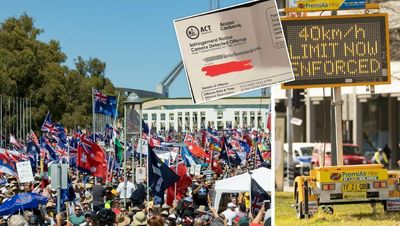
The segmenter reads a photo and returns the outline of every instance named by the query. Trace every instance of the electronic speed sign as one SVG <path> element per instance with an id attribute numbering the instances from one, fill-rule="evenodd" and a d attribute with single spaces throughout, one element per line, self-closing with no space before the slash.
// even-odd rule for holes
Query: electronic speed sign
<path id="1" fill-rule="evenodd" d="M 284 83 L 283 88 L 300 88 L 323 87 L 352 86 L 365 85 L 386 84 L 390 83 L 390 51 L 389 47 L 388 18 L 387 14 L 371 14 L 366 15 L 327 16 L 296 18 L 286 18 L 282 19 L 282 25 L 286 39 L 290 59 L 295 77 L 295 81 Z"/>

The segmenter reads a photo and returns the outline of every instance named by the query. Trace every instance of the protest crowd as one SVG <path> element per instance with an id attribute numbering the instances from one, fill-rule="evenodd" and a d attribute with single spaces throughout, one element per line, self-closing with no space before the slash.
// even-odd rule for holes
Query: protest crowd
<path id="1" fill-rule="evenodd" d="M 1 143 L 0 156 L 0 225 L 78 225 L 82 226 L 97 225 L 152 225 L 156 226 L 160 225 L 214 225 L 271 225 L 270 191 L 265 191 L 253 178 L 248 191 L 221 194 L 219 203 L 215 203 L 216 195 L 215 185 L 217 181 L 248 173 L 258 168 L 270 168 L 270 136 L 268 131 L 245 129 L 235 129 L 217 130 L 209 128 L 198 131 L 164 131 L 150 132 L 144 122 L 142 128 L 142 145 L 138 145 L 140 136 L 135 136 L 124 144 L 123 129 L 107 124 L 103 131 L 94 133 L 89 130 L 68 130 L 58 123 L 53 123 L 48 112 L 38 137 L 32 130 L 26 140 L 22 141 L 10 135 L 9 142 Z M 55 170 L 54 166 L 66 165 L 67 173 L 65 187 L 61 188 L 51 178 Z M 27 163 L 32 171 L 30 180 L 26 175 L 19 175 L 18 163 Z"/>

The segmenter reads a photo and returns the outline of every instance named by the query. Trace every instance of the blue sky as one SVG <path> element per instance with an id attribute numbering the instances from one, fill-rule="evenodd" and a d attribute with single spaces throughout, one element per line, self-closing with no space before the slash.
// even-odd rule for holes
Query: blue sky
<path id="1" fill-rule="evenodd" d="M 54 39 L 59 41 L 63 51 L 68 57 L 66 64 L 72 67 L 75 58 L 80 55 L 85 59 L 96 56 L 107 64 L 106 75 L 118 86 L 155 91 L 157 83 L 165 77 L 180 60 L 180 55 L 172 20 L 179 18 L 207 11 L 210 7 L 210 0 L 168 0 L 148 1 L 126 0 L 111 1 L 107 0 L 87 0 L 83 1 L 71 0 L 56 1 L 52 0 L 38 1 L 30 1 L 15 0 L 2 3 L 0 9 L 0 20 L 25 13 L 34 18 L 36 27 L 44 29 L 44 33 L 38 39 L 46 41 Z M 170 88 L 170 97 L 190 96 L 184 72 L 182 72 Z M 244 2 L 244 0 L 221 0 L 219 5 L 223 7 Z M 258 95 L 258 91 L 250 94 Z M 216 0 L 213 0 L 213 5 L 216 5 Z"/>

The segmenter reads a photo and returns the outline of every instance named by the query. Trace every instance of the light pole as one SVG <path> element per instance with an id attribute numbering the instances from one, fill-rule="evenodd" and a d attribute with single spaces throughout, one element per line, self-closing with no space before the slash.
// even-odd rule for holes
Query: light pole
<path id="1" fill-rule="evenodd" d="M 131 92 L 124 103 L 125 106 L 130 105 L 128 106 L 132 106 L 133 110 L 132 108 L 131 111 L 134 110 L 136 104 L 137 105 L 139 106 L 139 129 L 138 127 L 139 135 L 139 167 L 142 167 L 142 120 L 142 109 L 143 99 L 138 96 L 135 92 Z M 134 177 L 135 179 L 135 157 L 133 154 L 132 161 L 132 178 L 133 182 L 135 182 Z M 137 125 L 137 123 L 134 123 L 134 125 Z"/>

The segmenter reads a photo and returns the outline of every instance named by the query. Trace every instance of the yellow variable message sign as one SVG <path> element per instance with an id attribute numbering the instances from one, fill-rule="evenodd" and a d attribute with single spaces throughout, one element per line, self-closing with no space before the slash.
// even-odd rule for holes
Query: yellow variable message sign
<path id="1" fill-rule="evenodd" d="M 295 81 L 283 84 L 283 88 L 296 88 L 359 85 L 385 84 L 390 83 L 390 78 L 389 39 L 387 21 L 387 14 L 375 14 L 371 15 L 332 16 L 322 17 L 286 18 L 282 19 L 282 24 L 295 77 Z"/>

